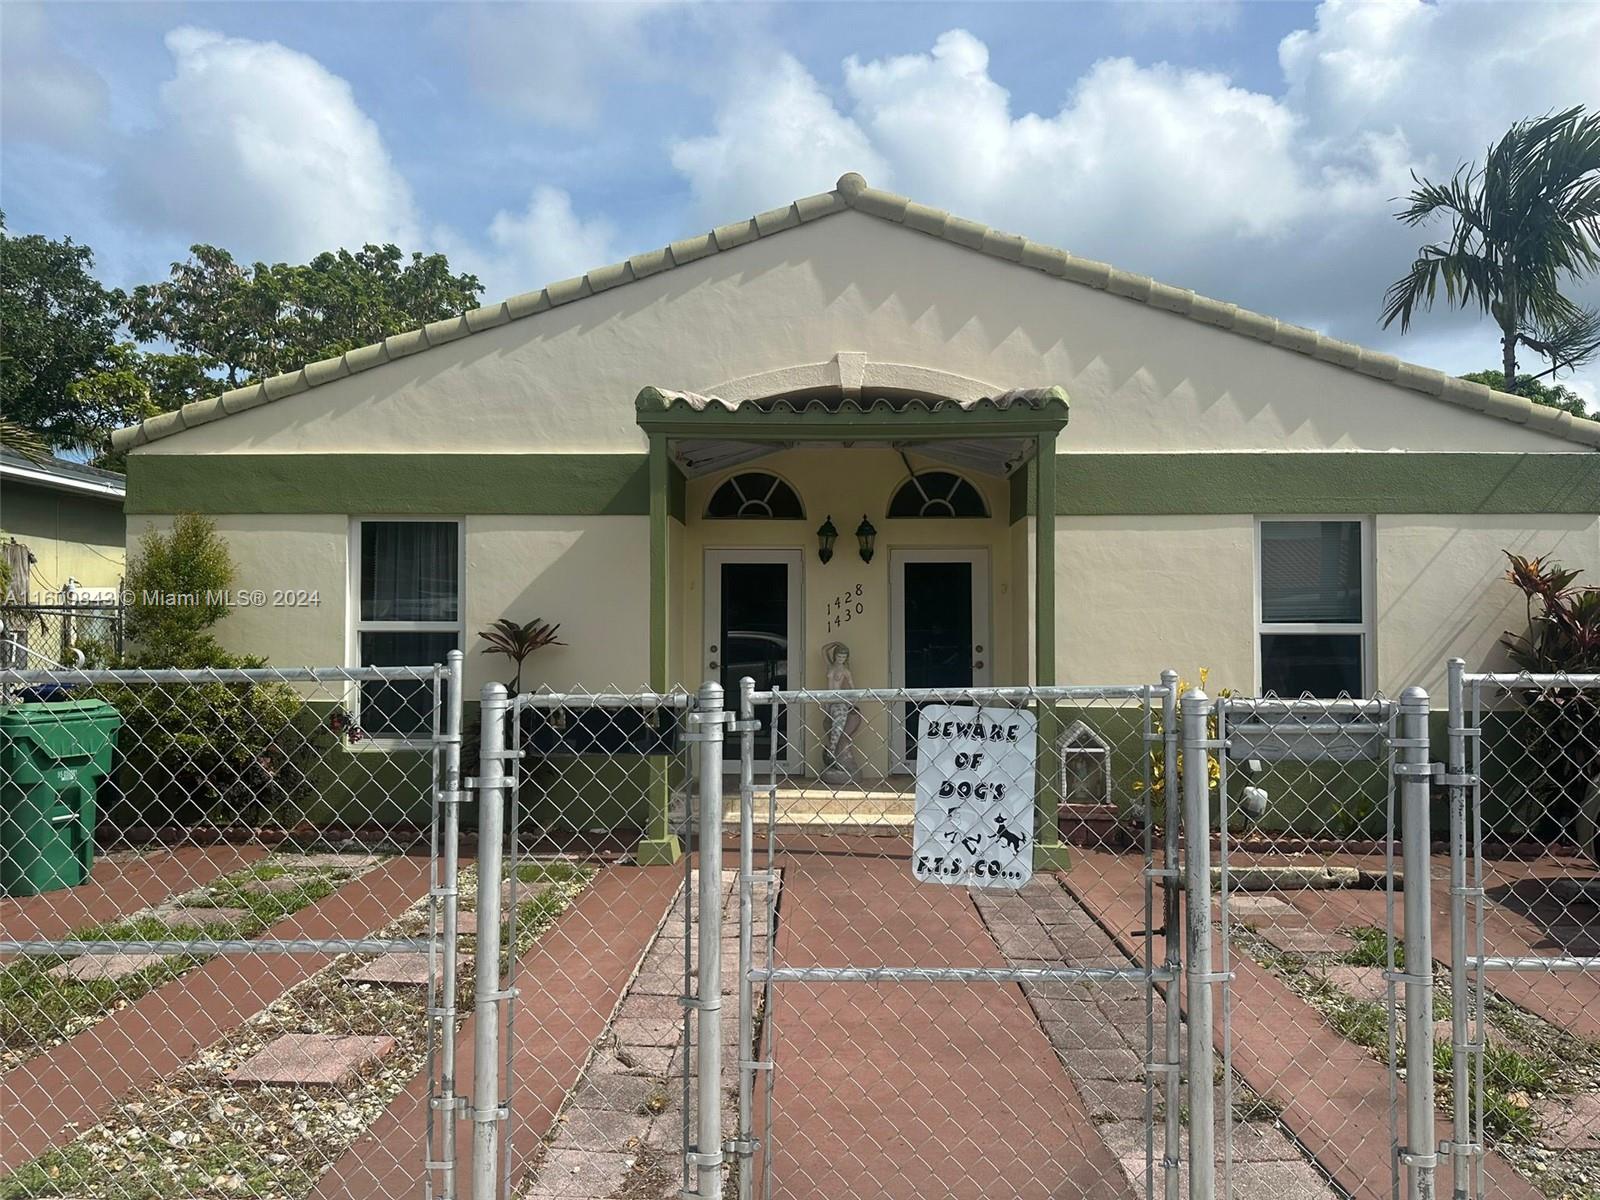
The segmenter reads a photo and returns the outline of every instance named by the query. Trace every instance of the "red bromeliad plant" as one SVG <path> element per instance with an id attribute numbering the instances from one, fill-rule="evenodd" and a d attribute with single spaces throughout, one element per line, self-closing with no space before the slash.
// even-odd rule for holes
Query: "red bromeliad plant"
<path id="1" fill-rule="evenodd" d="M 513 695 L 520 693 L 521 672 L 526 659 L 538 650 L 548 646 L 567 645 L 556 636 L 561 625 L 547 623 L 538 618 L 523 624 L 504 618 L 495 622 L 491 628 L 480 632 L 479 636 L 488 644 L 482 653 L 502 654 L 514 661 L 516 670 L 510 687 Z"/>
<path id="2" fill-rule="evenodd" d="M 1511 565 L 1506 578 L 1526 595 L 1529 631 L 1521 635 L 1506 632 L 1501 640 L 1512 660 L 1522 669 L 1535 673 L 1585 674 L 1600 671 L 1600 587 L 1571 587 L 1581 571 L 1566 568 L 1544 557 L 1526 558 L 1505 551 Z"/>
<path id="3" fill-rule="evenodd" d="M 1526 709 L 1538 724 L 1536 744 L 1531 747 L 1539 778 L 1530 781 L 1529 795 L 1549 788 L 1541 803 L 1565 830 L 1571 828 L 1586 850 L 1598 850 L 1593 827 L 1596 792 L 1600 790 L 1600 693 L 1596 689 L 1562 685 L 1559 678 L 1555 686 L 1530 687 L 1524 694 Z M 1533 675 L 1577 676 L 1600 673 L 1600 588 L 1573 586 L 1581 571 L 1564 567 L 1546 557 L 1526 558 L 1505 551 L 1511 565 L 1506 578 L 1526 595 L 1528 624 L 1525 634 L 1505 633 L 1500 641 L 1515 665 Z"/>

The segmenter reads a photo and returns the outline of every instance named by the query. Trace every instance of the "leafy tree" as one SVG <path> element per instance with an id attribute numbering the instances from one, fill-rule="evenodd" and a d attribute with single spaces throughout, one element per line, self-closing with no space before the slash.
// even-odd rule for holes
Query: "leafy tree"
<path id="1" fill-rule="evenodd" d="M 1462 165 L 1447 183 L 1433 183 L 1412 174 L 1417 185 L 1397 220 L 1417 227 L 1443 215 L 1453 222 L 1448 241 L 1422 246 L 1409 272 L 1390 286 L 1384 296 L 1383 326 L 1399 320 L 1404 333 L 1418 308 L 1430 309 L 1441 284 L 1450 306 L 1476 306 L 1495 320 L 1502 333 L 1502 377 L 1517 379 L 1517 348 L 1524 345 L 1551 362 L 1546 375 L 1580 365 L 1600 353 L 1600 313 L 1581 307 L 1562 294 L 1560 286 L 1600 270 L 1600 113 L 1588 115 L 1581 104 L 1556 114 L 1518 122 L 1488 151 L 1484 165 Z"/>
<path id="2" fill-rule="evenodd" d="M 91 444 L 101 433 L 92 421 L 86 421 L 68 392 L 71 382 L 106 366 L 120 319 L 118 309 L 123 294 L 106 288 L 92 275 L 93 251 L 66 238 L 57 241 L 34 233 L 18 237 L 7 234 L 0 212 L 0 329 L 4 330 L 6 353 L 0 360 L 0 408 L 9 422 L 32 433 L 50 448 L 69 449 Z"/>
<path id="3" fill-rule="evenodd" d="M 1464 380 L 1484 384 L 1497 390 L 1508 391 L 1525 397 L 1537 404 L 1566 412 L 1574 416 L 1600 420 L 1600 415 L 1592 416 L 1588 413 L 1583 399 L 1570 389 L 1560 384 L 1544 384 L 1538 377 L 1526 376 L 1519 377 L 1512 388 L 1505 388 L 1505 376 L 1499 370 L 1485 370 L 1460 376 Z"/>
<path id="4" fill-rule="evenodd" d="M 111 430 L 214 394 L 221 384 L 207 372 L 204 361 L 192 355 L 142 351 L 130 341 L 113 345 L 105 368 L 71 383 L 69 393 L 83 421 L 101 431 L 94 443 L 104 446 Z M 96 466 L 119 471 L 125 470 L 126 452 L 105 449 L 93 459 Z"/>
<path id="5" fill-rule="evenodd" d="M 129 329 L 140 342 L 163 341 L 223 374 L 229 388 L 276 374 L 466 310 L 476 303 L 483 286 L 473 274 L 451 272 L 445 255 L 413 253 L 408 263 L 396 245 L 368 245 L 354 253 L 345 250 L 323 253 L 305 265 L 258 263 L 243 267 L 225 250 L 205 245 L 193 246 L 189 260 L 174 264 L 167 281 L 137 287 L 125 303 Z"/>
<path id="6" fill-rule="evenodd" d="M 134 558 L 128 564 L 125 585 L 129 598 L 126 621 L 130 665 L 157 668 L 191 668 L 254 665 L 224 651 L 208 631 L 228 613 L 227 595 L 236 573 L 226 541 L 217 533 L 214 522 L 196 514 L 180 514 L 168 534 L 151 527 L 143 535 Z"/>

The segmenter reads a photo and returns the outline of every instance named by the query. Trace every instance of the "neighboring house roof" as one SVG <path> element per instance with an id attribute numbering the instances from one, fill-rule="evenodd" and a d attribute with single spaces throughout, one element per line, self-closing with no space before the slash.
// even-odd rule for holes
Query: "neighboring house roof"
<path id="1" fill-rule="evenodd" d="M 121 474 L 54 457 L 43 463 L 35 462 L 11 450 L 0 448 L 0 479 L 22 482 L 55 490 L 100 497 L 121 502 L 125 495 L 125 477 Z"/>
<path id="2" fill-rule="evenodd" d="M 1094 288 L 1391 383 L 1424 395 L 1593 447 L 1600 447 L 1600 421 L 1587 420 L 1378 352 L 1138 275 L 976 223 L 867 185 L 858 173 L 842 175 L 835 189 L 614 264 L 366 346 L 158 416 L 112 435 L 116 449 L 127 449 L 284 398 L 400 358 L 557 307 L 831 215 L 855 211 L 1080 285 Z"/>

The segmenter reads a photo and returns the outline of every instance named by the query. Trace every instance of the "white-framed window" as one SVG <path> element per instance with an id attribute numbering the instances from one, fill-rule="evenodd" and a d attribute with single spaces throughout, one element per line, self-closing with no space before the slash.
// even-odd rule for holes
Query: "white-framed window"
<path id="1" fill-rule="evenodd" d="M 1258 684 L 1261 692 L 1286 697 L 1334 698 L 1344 693 L 1359 697 L 1369 694 L 1373 683 L 1373 631 L 1371 524 L 1365 517 L 1260 517 L 1256 532 L 1256 600 Z"/>
<path id="2" fill-rule="evenodd" d="M 387 517 L 353 518 L 350 535 L 350 649 L 353 666 L 427 666 L 444 662 L 448 651 L 464 647 L 464 531 L 461 519 Z M 358 689 L 354 718 L 366 736 L 389 743 L 425 740 L 432 735 L 432 690 L 430 682 L 367 683 Z"/>

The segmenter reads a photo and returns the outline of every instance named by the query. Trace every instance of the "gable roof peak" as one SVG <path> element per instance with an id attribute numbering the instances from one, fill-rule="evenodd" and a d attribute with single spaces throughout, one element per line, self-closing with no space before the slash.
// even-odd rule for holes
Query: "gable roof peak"
<path id="1" fill-rule="evenodd" d="M 545 287 L 389 337 L 383 341 L 200 401 L 112 433 L 113 448 L 126 450 L 457 339 L 547 311 L 838 213 L 854 211 L 1076 284 L 1100 290 L 1450 403 L 1592 448 L 1600 448 L 1600 420 L 1584 419 L 1508 394 L 1239 307 L 978 223 L 871 186 L 859 172 L 848 172 L 839 177 L 834 190 L 805 197 L 791 203 Z"/>

